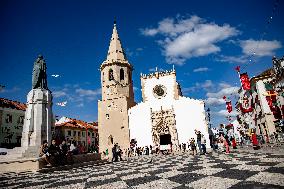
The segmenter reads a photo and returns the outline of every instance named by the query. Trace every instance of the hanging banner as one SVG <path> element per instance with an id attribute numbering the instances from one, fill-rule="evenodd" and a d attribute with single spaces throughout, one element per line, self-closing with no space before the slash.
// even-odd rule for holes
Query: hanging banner
<path id="1" fill-rule="evenodd" d="M 232 113 L 232 106 L 231 101 L 227 101 L 226 104 L 227 111 L 230 113 L 231 111 Z"/>
<path id="2" fill-rule="evenodd" d="M 223 96 L 224 101 L 225 99 L 226 104 L 226 108 L 228 112 L 228 113 L 232 112 L 232 106 L 231 101 L 227 101 L 227 97 L 225 96 Z"/>
<path id="3" fill-rule="evenodd" d="M 250 100 L 246 97 L 244 97 L 242 101 L 242 103 L 240 103 L 240 111 L 241 109 L 242 113 L 246 113 L 251 112 L 253 111 L 252 104 L 252 100 Z"/>
<path id="4" fill-rule="evenodd" d="M 245 90 L 250 90 L 251 86 L 250 85 L 250 80 L 247 73 L 243 73 L 241 74 L 240 75 L 240 79 L 242 84 L 242 88 Z"/>
<path id="5" fill-rule="evenodd" d="M 240 66 L 238 66 L 234 69 L 238 72 L 240 72 Z"/>

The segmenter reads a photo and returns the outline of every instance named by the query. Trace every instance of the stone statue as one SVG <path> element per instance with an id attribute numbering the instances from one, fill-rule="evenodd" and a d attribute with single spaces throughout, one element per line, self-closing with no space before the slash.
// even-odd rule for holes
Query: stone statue
<path id="1" fill-rule="evenodd" d="M 37 59 L 34 63 L 32 79 L 32 89 L 48 89 L 47 84 L 46 68 L 46 64 L 44 60 L 42 55 L 39 55 Z"/>

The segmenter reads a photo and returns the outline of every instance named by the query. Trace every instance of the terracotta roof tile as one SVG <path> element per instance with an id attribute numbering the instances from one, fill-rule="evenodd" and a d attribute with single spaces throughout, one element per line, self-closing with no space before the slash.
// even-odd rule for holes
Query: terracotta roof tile
<path id="1" fill-rule="evenodd" d="M 20 102 L 7 99 L 3 98 L 0 98 L 0 107 L 6 108 L 10 108 L 20 110 L 25 111 L 27 107 L 26 104 Z"/>
<path id="2" fill-rule="evenodd" d="M 63 126 L 68 127 L 79 128 L 84 129 L 88 129 L 97 130 L 98 129 L 97 124 L 98 126 L 97 122 L 88 123 L 81 120 L 74 119 L 70 118 L 67 118 L 69 119 L 65 122 L 61 123 L 55 123 L 55 126 L 57 127 L 61 127 Z"/>

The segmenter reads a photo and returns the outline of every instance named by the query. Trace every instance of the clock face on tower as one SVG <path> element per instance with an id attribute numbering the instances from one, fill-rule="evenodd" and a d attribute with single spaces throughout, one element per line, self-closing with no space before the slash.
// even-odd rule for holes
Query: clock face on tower
<path id="1" fill-rule="evenodd" d="M 156 85 L 153 89 L 153 93 L 156 98 L 161 98 L 165 96 L 166 96 L 166 87 L 162 85 Z"/>

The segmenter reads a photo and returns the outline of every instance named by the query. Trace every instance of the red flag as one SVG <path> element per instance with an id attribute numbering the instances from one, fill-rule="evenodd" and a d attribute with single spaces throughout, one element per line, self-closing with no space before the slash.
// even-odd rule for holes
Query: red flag
<path id="1" fill-rule="evenodd" d="M 226 102 L 226 106 L 227 110 L 229 113 L 232 112 L 232 106 L 231 101 L 227 101 L 229 102 Z"/>
<path id="2" fill-rule="evenodd" d="M 245 90 L 250 90 L 250 81 L 247 73 L 242 73 L 244 74 L 240 74 L 240 79 L 242 84 L 242 88 Z"/>
<path id="3" fill-rule="evenodd" d="M 247 99 L 249 98 L 245 98 L 241 101 L 243 102 L 240 104 L 240 111 L 241 109 L 242 113 L 246 113 L 251 112 L 253 111 L 252 104 L 252 100 Z"/>
<path id="4" fill-rule="evenodd" d="M 223 96 L 223 99 L 226 100 L 226 96 Z"/>
<path id="5" fill-rule="evenodd" d="M 238 66 L 234 69 L 238 72 L 240 72 L 240 66 Z"/>

